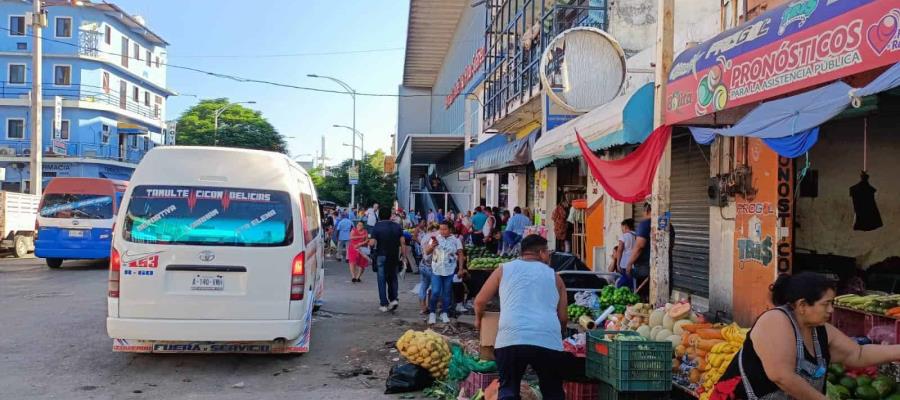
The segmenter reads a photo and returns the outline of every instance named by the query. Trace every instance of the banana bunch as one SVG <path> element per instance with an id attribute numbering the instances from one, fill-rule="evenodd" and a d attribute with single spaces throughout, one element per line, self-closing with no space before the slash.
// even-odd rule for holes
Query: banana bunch
<path id="1" fill-rule="evenodd" d="M 434 331 L 428 330 L 420 332 L 412 330 L 408 330 L 397 341 L 396 346 L 399 352 L 411 363 L 422 367 L 428 370 L 435 379 L 444 379 L 448 373 L 448 368 L 451 358 L 451 353 L 448 344 L 445 339 Z"/>
<path id="2" fill-rule="evenodd" d="M 739 349 L 742 345 L 746 338 L 746 336 L 750 329 L 740 327 L 736 324 L 733 323 L 721 329 L 722 337 L 727 341 L 727 344 L 733 345 Z"/>

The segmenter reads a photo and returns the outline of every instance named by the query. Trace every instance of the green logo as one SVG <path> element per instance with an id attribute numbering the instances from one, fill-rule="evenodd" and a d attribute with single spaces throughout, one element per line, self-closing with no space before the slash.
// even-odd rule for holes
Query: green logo
<path id="1" fill-rule="evenodd" d="M 816 9 L 818 5 L 818 0 L 797 0 L 790 3 L 783 14 L 779 28 L 778 34 L 782 35 L 788 26 L 793 23 L 799 21 L 798 27 L 802 27 Z"/>

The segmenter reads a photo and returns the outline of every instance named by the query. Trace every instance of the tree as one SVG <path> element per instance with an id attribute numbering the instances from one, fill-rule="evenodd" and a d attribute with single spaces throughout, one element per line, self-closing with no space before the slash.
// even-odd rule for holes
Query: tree
<path id="1" fill-rule="evenodd" d="M 366 155 L 363 160 L 357 163 L 360 173 L 359 182 L 356 186 L 356 203 L 362 206 L 368 206 L 375 202 L 384 205 L 392 205 L 395 198 L 396 184 L 396 175 L 384 175 L 383 166 L 384 152 L 378 149 L 374 154 Z M 320 199 L 332 201 L 340 205 L 349 205 L 351 188 L 349 184 L 348 171 L 351 165 L 351 160 L 345 160 L 341 164 L 331 167 L 318 167 L 310 171 L 314 185 L 317 190 Z"/>
<path id="2" fill-rule="evenodd" d="M 214 117 L 216 111 L 230 103 L 226 98 L 210 100 L 203 100 L 183 113 L 178 120 L 178 145 L 190 145 L 213 146 L 218 136 L 218 146 L 265 150 L 286 153 L 287 147 L 282 135 L 262 116 L 261 112 L 249 109 L 236 104 L 231 106 L 220 114 L 218 122 L 218 134 L 214 132 Z"/>

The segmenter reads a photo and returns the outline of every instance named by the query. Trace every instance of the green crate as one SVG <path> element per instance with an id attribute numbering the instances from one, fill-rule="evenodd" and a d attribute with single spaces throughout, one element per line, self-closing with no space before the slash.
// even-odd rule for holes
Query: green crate
<path id="1" fill-rule="evenodd" d="M 642 391 L 640 392 L 670 391 L 672 376 L 671 368 L 672 358 L 671 342 L 641 341 L 607 341 L 604 336 L 609 333 L 616 333 L 630 335 L 637 335 L 633 332 L 618 332 L 598 330 L 588 332 L 586 369 L 587 376 L 607 383 L 617 390 L 623 392 Z"/>
<path id="2" fill-rule="evenodd" d="M 620 392 L 610 385 L 605 383 L 599 383 L 599 400 L 668 400 L 670 397 L 670 392 Z"/>

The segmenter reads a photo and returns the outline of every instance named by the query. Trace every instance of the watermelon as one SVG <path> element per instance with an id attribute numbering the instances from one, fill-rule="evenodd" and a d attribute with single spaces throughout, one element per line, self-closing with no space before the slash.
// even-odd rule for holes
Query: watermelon
<path id="1" fill-rule="evenodd" d="M 879 394 L 880 398 L 886 396 L 894 391 L 894 383 L 893 379 L 887 377 L 881 376 L 874 380 L 871 385 Z"/>
<path id="2" fill-rule="evenodd" d="M 848 377 L 844 377 L 839 380 L 839 385 L 845 387 L 850 390 L 852 391 L 853 390 L 857 387 L 856 380 L 852 378 Z"/>
<path id="3" fill-rule="evenodd" d="M 871 386 L 873 379 L 867 375 L 863 375 L 858 377 L 857 376 L 856 381 L 857 387 L 862 386 Z"/>
<path id="4" fill-rule="evenodd" d="M 862 385 L 857 387 L 855 391 L 855 396 L 861 400 L 879 400 L 880 396 L 877 390 L 871 386 L 866 385 Z"/>
<path id="5" fill-rule="evenodd" d="M 827 396 L 829 400 L 846 400 L 850 398 L 851 394 L 849 390 L 845 387 L 837 385 L 831 385 L 830 382 L 827 386 Z"/>

